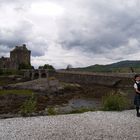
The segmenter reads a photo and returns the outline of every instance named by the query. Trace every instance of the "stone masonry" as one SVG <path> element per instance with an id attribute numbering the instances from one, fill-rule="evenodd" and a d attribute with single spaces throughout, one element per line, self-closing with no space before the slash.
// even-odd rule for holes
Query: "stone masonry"
<path id="1" fill-rule="evenodd" d="M 18 69 L 21 64 L 28 65 L 30 65 L 30 59 L 31 51 L 27 49 L 25 44 L 21 45 L 23 46 L 17 46 L 11 51 L 10 52 L 10 58 L 2 57 L 0 59 L 0 69 Z"/>

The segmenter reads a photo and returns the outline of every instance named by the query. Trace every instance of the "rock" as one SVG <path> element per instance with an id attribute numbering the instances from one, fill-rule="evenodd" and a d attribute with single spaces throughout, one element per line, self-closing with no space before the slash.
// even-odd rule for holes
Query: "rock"
<path id="1" fill-rule="evenodd" d="M 17 81 L 21 81 L 23 79 L 21 78 L 16 78 Z"/>
<path id="2" fill-rule="evenodd" d="M 9 114 L 0 114 L 0 119 L 12 118 L 19 117 L 21 116 L 18 114 L 13 114 L 7 113 Z"/>
<path id="3" fill-rule="evenodd" d="M 36 90 L 40 90 L 38 91 L 43 90 L 43 91 L 47 89 L 48 89 L 48 84 L 46 84 L 46 80 L 42 79 L 36 79 L 38 80 L 29 81 L 15 84 L 11 84 L 7 86 L 6 86 L 3 88 L 10 89 L 27 89 Z"/>

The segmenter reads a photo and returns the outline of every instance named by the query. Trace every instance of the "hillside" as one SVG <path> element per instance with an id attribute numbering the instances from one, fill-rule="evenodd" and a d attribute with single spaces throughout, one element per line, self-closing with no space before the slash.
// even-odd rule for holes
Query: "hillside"
<path id="1" fill-rule="evenodd" d="M 121 61 L 119 62 L 106 65 L 98 65 L 98 64 L 86 67 L 80 68 L 74 68 L 74 70 L 82 71 L 97 72 L 139 72 L 140 70 L 140 61 L 136 60 L 138 61 L 131 61 L 125 60 L 127 61 Z"/>

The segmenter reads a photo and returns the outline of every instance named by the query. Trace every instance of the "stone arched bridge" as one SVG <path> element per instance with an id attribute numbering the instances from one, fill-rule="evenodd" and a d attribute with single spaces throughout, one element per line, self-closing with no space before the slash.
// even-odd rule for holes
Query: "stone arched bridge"
<path id="1" fill-rule="evenodd" d="M 47 70 L 43 70 L 38 69 L 34 70 L 26 70 L 24 73 L 24 77 L 29 78 L 32 80 L 40 78 L 48 78 L 48 74 L 49 74 Z"/>
<path id="2" fill-rule="evenodd" d="M 45 70 L 41 70 L 37 69 L 39 70 L 29 70 L 25 72 L 24 76 L 31 79 L 31 80 L 39 78 L 43 78 L 56 77 L 59 81 L 66 82 L 74 83 L 85 84 L 89 84 L 87 85 L 94 84 L 98 84 L 108 86 L 130 86 L 128 87 L 132 86 L 134 81 L 133 80 L 134 73 L 97 73 L 87 72 L 69 71 L 57 71 L 53 72 Z"/>

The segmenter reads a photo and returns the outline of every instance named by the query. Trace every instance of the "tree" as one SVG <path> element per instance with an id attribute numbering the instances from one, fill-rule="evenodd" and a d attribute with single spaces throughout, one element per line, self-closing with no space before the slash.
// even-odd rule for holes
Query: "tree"
<path id="1" fill-rule="evenodd" d="M 46 64 L 43 66 L 39 66 L 38 69 L 44 69 L 51 70 L 55 70 L 55 69 L 52 65 Z"/>
<path id="2" fill-rule="evenodd" d="M 66 68 L 66 70 L 68 70 L 72 69 L 72 65 L 68 64 Z"/>
<path id="3" fill-rule="evenodd" d="M 33 69 L 34 67 L 29 64 L 21 63 L 19 66 L 19 70 L 24 69 Z"/>
<path id="4" fill-rule="evenodd" d="M 38 69 L 43 69 L 43 66 L 39 66 Z"/>
<path id="5" fill-rule="evenodd" d="M 130 67 L 131 72 L 134 73 L 134 71 L 133 67 Z"/>

